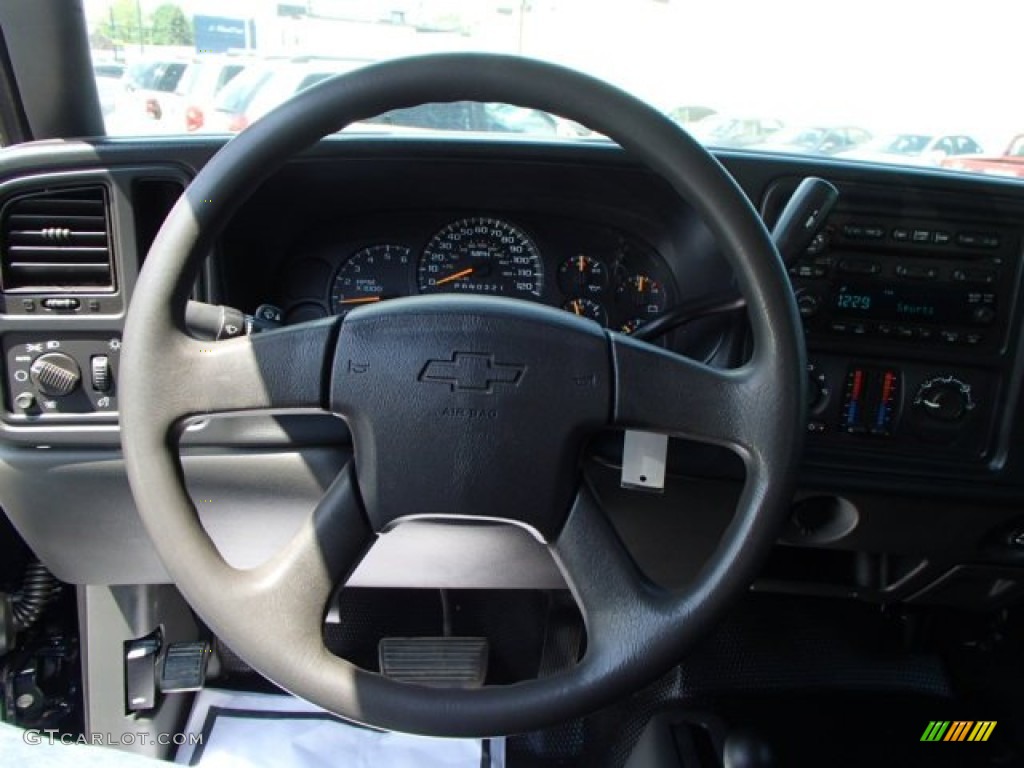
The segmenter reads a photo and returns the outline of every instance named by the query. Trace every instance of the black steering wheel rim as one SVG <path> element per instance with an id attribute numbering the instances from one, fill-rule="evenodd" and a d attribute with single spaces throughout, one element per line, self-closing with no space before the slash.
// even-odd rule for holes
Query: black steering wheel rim
<path id="1" fill-rule="evenodd" d="M 125 328 L 120 387 L 122 437 L 129 479 L 144 524 L 176 585 L 211 628 L 252 666 L 283 687 L 341 716 L 385 728 L 443 736 L 479 736 L 526 731 L 578 716 L 622 696 L 665 671 L 748 585 L 773 541 L 789 500 L 803 435 L 805 359 L 799 319 L 784 268 L 755 210 L 723 166 L 673 123 L 626 93 L 569 69 L 522 58 L 475 54 L 450 54 L 392 61 L 333 78 L 299 94 L 228 143 L 202 169 L 165 221 L 139 276 Z M 320 635 L 325 599 L 355 565 L 381 526 L 368 524 L 359 485 L 372 475 L 346 467 L 294 540 L 267 564 L 248 572 L 229 567 L 204 531 L 185 488 L 174 438 L 184 416 L 260 408 L 320 408 L 343 414 L 353 360 L 345 358 L 360 327 L 380 326 L 405 311 L 439 324 L 439 335 L 463 338 L 446 316 L 471 318 L 476 329 L 514 328 L 524 323 L 606 356 L 595 398 L 606 397 L 607 426 L 663 431 L 730 446 L 744 458 L 748 476 L 735 518 L 695 583 L 679 594 L 657 589 L 641 576 L 584 484 L 567 513 L 543 533 L 581 606 L 588 629 L 588 652 L 573 670 L 521 684 L 477 690 L 440 690 L 393 682 L 330 655 Z M 599 334 L 585 321 L 564 321 L 555 311 L 524 309 L 507 302 L 437 300 L 356 311 L 351 333 L 338 318 L 229 342 L 201 344 L 184 333 L 184 306 L 202 260 L 231 213 L 282 163 L 329 133 L 391 109 L 457 100 L 501 101 L 561 114 L 610 137 L 667 181 L 704 219 L 733 267 L 749 310 L 753 342 L 752 359 L 739 370 L 719 372 L 616 334 Z"/>

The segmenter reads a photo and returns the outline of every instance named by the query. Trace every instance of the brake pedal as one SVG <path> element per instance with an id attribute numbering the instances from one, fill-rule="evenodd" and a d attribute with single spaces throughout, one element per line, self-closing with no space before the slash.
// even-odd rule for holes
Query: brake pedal
<path id="1" fill-rule="evenodd" d="M 488 639 L 479 637 L 391 637 L 381 639 L 379 646 L 379 665 L 382 674 L 398 681 L 436 687 L 477 688 L 483 686 L 486 676 L 489 654 Z"/>

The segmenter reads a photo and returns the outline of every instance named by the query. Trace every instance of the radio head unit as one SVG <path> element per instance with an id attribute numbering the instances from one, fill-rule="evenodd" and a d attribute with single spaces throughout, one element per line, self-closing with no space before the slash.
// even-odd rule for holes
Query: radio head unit
<path id="1" fill-rule="evenodd" d="M 932 222 L 833 215 L 826 231 L 789 270 L 808 337 L 862 337 L 886 343 L 967 347 L 1000 354 L 1006 341 L 1018 265 L 1019 233 L 1006 228 L 958 230 L 955 226 Z"/>

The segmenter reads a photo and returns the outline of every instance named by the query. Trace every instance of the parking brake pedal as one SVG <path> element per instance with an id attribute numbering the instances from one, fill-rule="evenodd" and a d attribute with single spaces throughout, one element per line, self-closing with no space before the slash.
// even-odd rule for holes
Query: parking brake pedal
<path id="1" fill-rule="evenodd" d="M 192 691 L 203 689 L 206 677 L 207 667 L 211 654 L 211 646 L 206 642 L 184 642 L 170 644 L 165 652 L 159 678 L 159 688 L 164 693 Z"/>
<path id="2" fill-rule="evenodd" d="M 379 647 L 379 661 L 381 674 L 398 681 L 436 687 L 476 688 L 483 686 L 486 676 L 489 653 L 488 639 L 479 637 L 392 637 L 380 639 Z"/>

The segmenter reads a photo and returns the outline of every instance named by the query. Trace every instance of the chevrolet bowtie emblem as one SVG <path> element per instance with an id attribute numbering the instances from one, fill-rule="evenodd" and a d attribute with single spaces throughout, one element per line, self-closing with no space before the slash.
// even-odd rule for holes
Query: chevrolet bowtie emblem
<path id="1" fill-rule="evenodd" d="M 526 369 L 525 365 L 496 363 L 493 355 L 473 353 L 455 352 L 450 360 L 429 360 L 419 375 L 420 381 L 448 384 L 452 392 L 459 391 L 473 391 L 483 393 L 492 393 L 495 384 L 518 385 Z"/>

